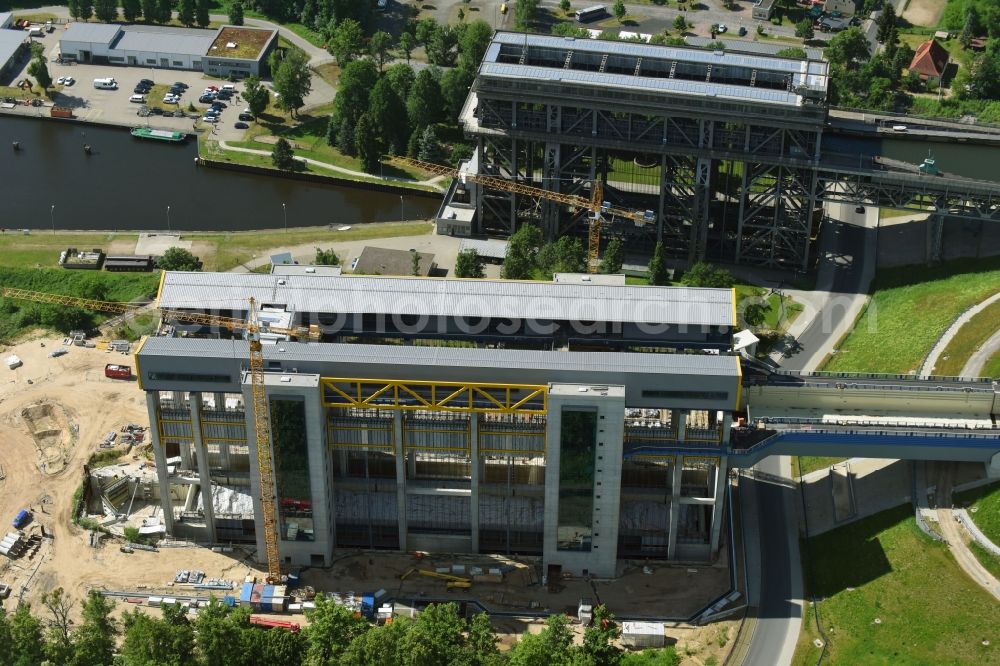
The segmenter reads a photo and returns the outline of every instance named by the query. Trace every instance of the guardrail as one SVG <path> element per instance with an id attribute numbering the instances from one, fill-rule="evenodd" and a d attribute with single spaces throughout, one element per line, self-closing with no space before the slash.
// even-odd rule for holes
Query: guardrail
<path id="1" fill-rule="evenodd" d="M 848 372 L 814 371 L 804 371 L 800 372 L 777 369 L 772 374 L 787 376 L 857 379 L 870 379 L 895 380 L 921 382 L 930 381 L 945 381 L 955 383 L 973 383 L 992 384 L 994 380 L 988 377 L 964 378 L 959 376 L 933 375 L 924 376 L 917 374 L 852 373 Z"/>

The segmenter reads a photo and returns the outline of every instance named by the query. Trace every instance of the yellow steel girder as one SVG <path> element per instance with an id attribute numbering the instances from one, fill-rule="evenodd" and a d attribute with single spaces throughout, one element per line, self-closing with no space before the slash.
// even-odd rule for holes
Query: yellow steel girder
<path id="1" fill-rule="evenodd" d="M 338 408 L 359 408 L 416 411 L 432 411 L 478 413 L 532 414 L 545 415 L 547 407 L 547 386 L 490 383 L 411 380 L 386 380 L 351 378 L 324 378 L 320 380 L 324 406 Z"/>

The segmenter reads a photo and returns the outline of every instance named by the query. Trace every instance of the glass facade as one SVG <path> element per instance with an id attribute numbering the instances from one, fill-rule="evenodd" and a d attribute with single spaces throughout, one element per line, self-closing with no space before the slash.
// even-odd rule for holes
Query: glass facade
<path id="1" fill-rule="evenodd" d="M 274 456 L 274 469 L 278 502 L 279 527 L 282 540 L 314 541 L 313 511 L 310 481 L 305 408 L 304 399 L 288 397 L 270 399 L 270 410 Z"/>
<path id="2" fill-rule="evenodd" d="M 575 551 L 590 551 L 592 543 L 594 494 L 594 473 L 597 425 L 597 410 L 564 408 L 561 421 L 557 546 L 558 550 Z"/>

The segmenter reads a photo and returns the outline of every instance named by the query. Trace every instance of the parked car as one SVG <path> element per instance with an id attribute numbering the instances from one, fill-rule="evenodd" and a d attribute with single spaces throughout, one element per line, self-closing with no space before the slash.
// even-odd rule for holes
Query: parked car
<path id="1" fill-rule="evenodd" d="M 219 120 L 217 116 L 213 115 L 206 114 L 206 115 L 202 117 L 203 122 L 215 123 Z"/>
<path id="2" fill-rule="evenodd" d="M 727 32 L 727 28 L 726 24 L 722 23 L 721 23 L 716 26 L 716 31 L 721 34 Z"/>
<path id="3" fill-rule="evenodd" d="M 141 85 L 137 85 L 133 90 L 133 94 L 146 94 L 152 89 L 149 87 Z"/>
<path id="4" fill-rule="evenodd" d="M 217 109 L 221 110 L 227 108 L 226 104 L 220 101 L 214 101 L 211 103 L 211 107 Z"/>
<path id="5" fill-rule="evenodd" d="M 169 94 L 167 94 L 163 99 L 163 104 L 175 104 L 179 103 L 179 97 Z"/>
<path id="6" fill-rule="evenodd" d="M 234 128 L 239 129 L 248 129 L 249 127 L 248 123 L 242 122 L 238 122 L 234 123 Z"/>
<path id="7" fill-rule="evenodd" d="M 244 112 L 239 114 L 238 119 L 240 121 L 254 121 L 255 119 L 253 115 L 249 113 Z"/>
<path id="8" fill-rule="evenodd" d="M 201 95 L 203 96 L 200 96 L 198 101 L 201 103 L 211 103 L 213 100 L 214 102 L 213 98 L 206 95 Z"/>
<path id="9" fill-rule="evenodd" d="M 217 92 L 221 89 L 218 86 L 210 85 L 206 87 L 206 90 L 216 92 Z"/>
<path id="10" fill-rule="evenodd" d="M 185 89 L 185 90 L 189 88 L 189 85 L 183 82 L 178 81 L 173 84 L 174 87 L 177 87 Z"/>
<path id="11" fill-rule="evenodd" d="M 131 103 L 137 103 L 144 104 L 146 101 L 146 97 L 141 94 L 134 94 L 130 96 L 129 101 Z"/>
<path id="12" fill-rule="evenodd" d="M 747 28 L 744 26 L 740 26 L 738 33 L 739 36 L 745 36 L 747 33 Z"/>
<path id="13" fill-rule="evenodd" d="M 139 84 L 144 85 L 150 86 L 150 87 L 154 85 L 154 81 L 147 79 L 143 78 L 145 79 L 140 79 Z"/>
<path id="14" fill-rule="evenodd" d="M 67 86 L 72 86 L 75 82 L 75 81 L 74 77 L 70 76 L 66 76 L 64 79 L 64 85 Z"/>
<path id="15" fill-rule="evenodd" d="M 152 107 L 150 110 L 153 115 L 162 115 L 164 110 L 158 107 Z"/>

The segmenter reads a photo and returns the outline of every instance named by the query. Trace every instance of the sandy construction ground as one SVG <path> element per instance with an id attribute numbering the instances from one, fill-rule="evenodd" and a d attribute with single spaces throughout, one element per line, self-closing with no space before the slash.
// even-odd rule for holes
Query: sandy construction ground
<path id="1" fill-rule="evenodd" d="M 0 554 L 0 581 L 14 588 L 5 605 L 12 608 L 20 594 L 37 607 L 41 594 L 60 585 L 79 601 L 92 588 L 166 590 L 177 569 L 201 569 L 209 576 L 241 580 L 248 571 L 240 556 L 224 555 L 202 548 L 174 548 L 153 552 L 120 553 L 117 542 L 106 539 L 104 545 L 95 549 L 90 546 L 87 532 L 71 524 L 72 496 L 81 483 L 83 466 L 108 431 L 117 431 L 126 423 L 148 424 L 144 396 L 136 383 L 104 378 L 103 369 L 108 362 L 132 362 L 119 354 L 73 346 L 67 355 L 51 359 L 47 353 L 61 346 L 61 338 L 42 337 L 0 351 L 3 359 L 15 353 L 24 363 L 16 371 L 0 365 L 0 520 L 11 530 L 10 522 L 20 509 L 30 507 L 35 517 L 26 532 L 51 534 L 51 540 L 44 538 L 36 554 L 12 560 Z"/>
<path id="2" fill-rule="evenodd" d="M 911 0 L 903 13 L 902 18 L 917 26 L 930 27 L 935 27 L 938 25 L 946 3 L 944 0 Z"/>

